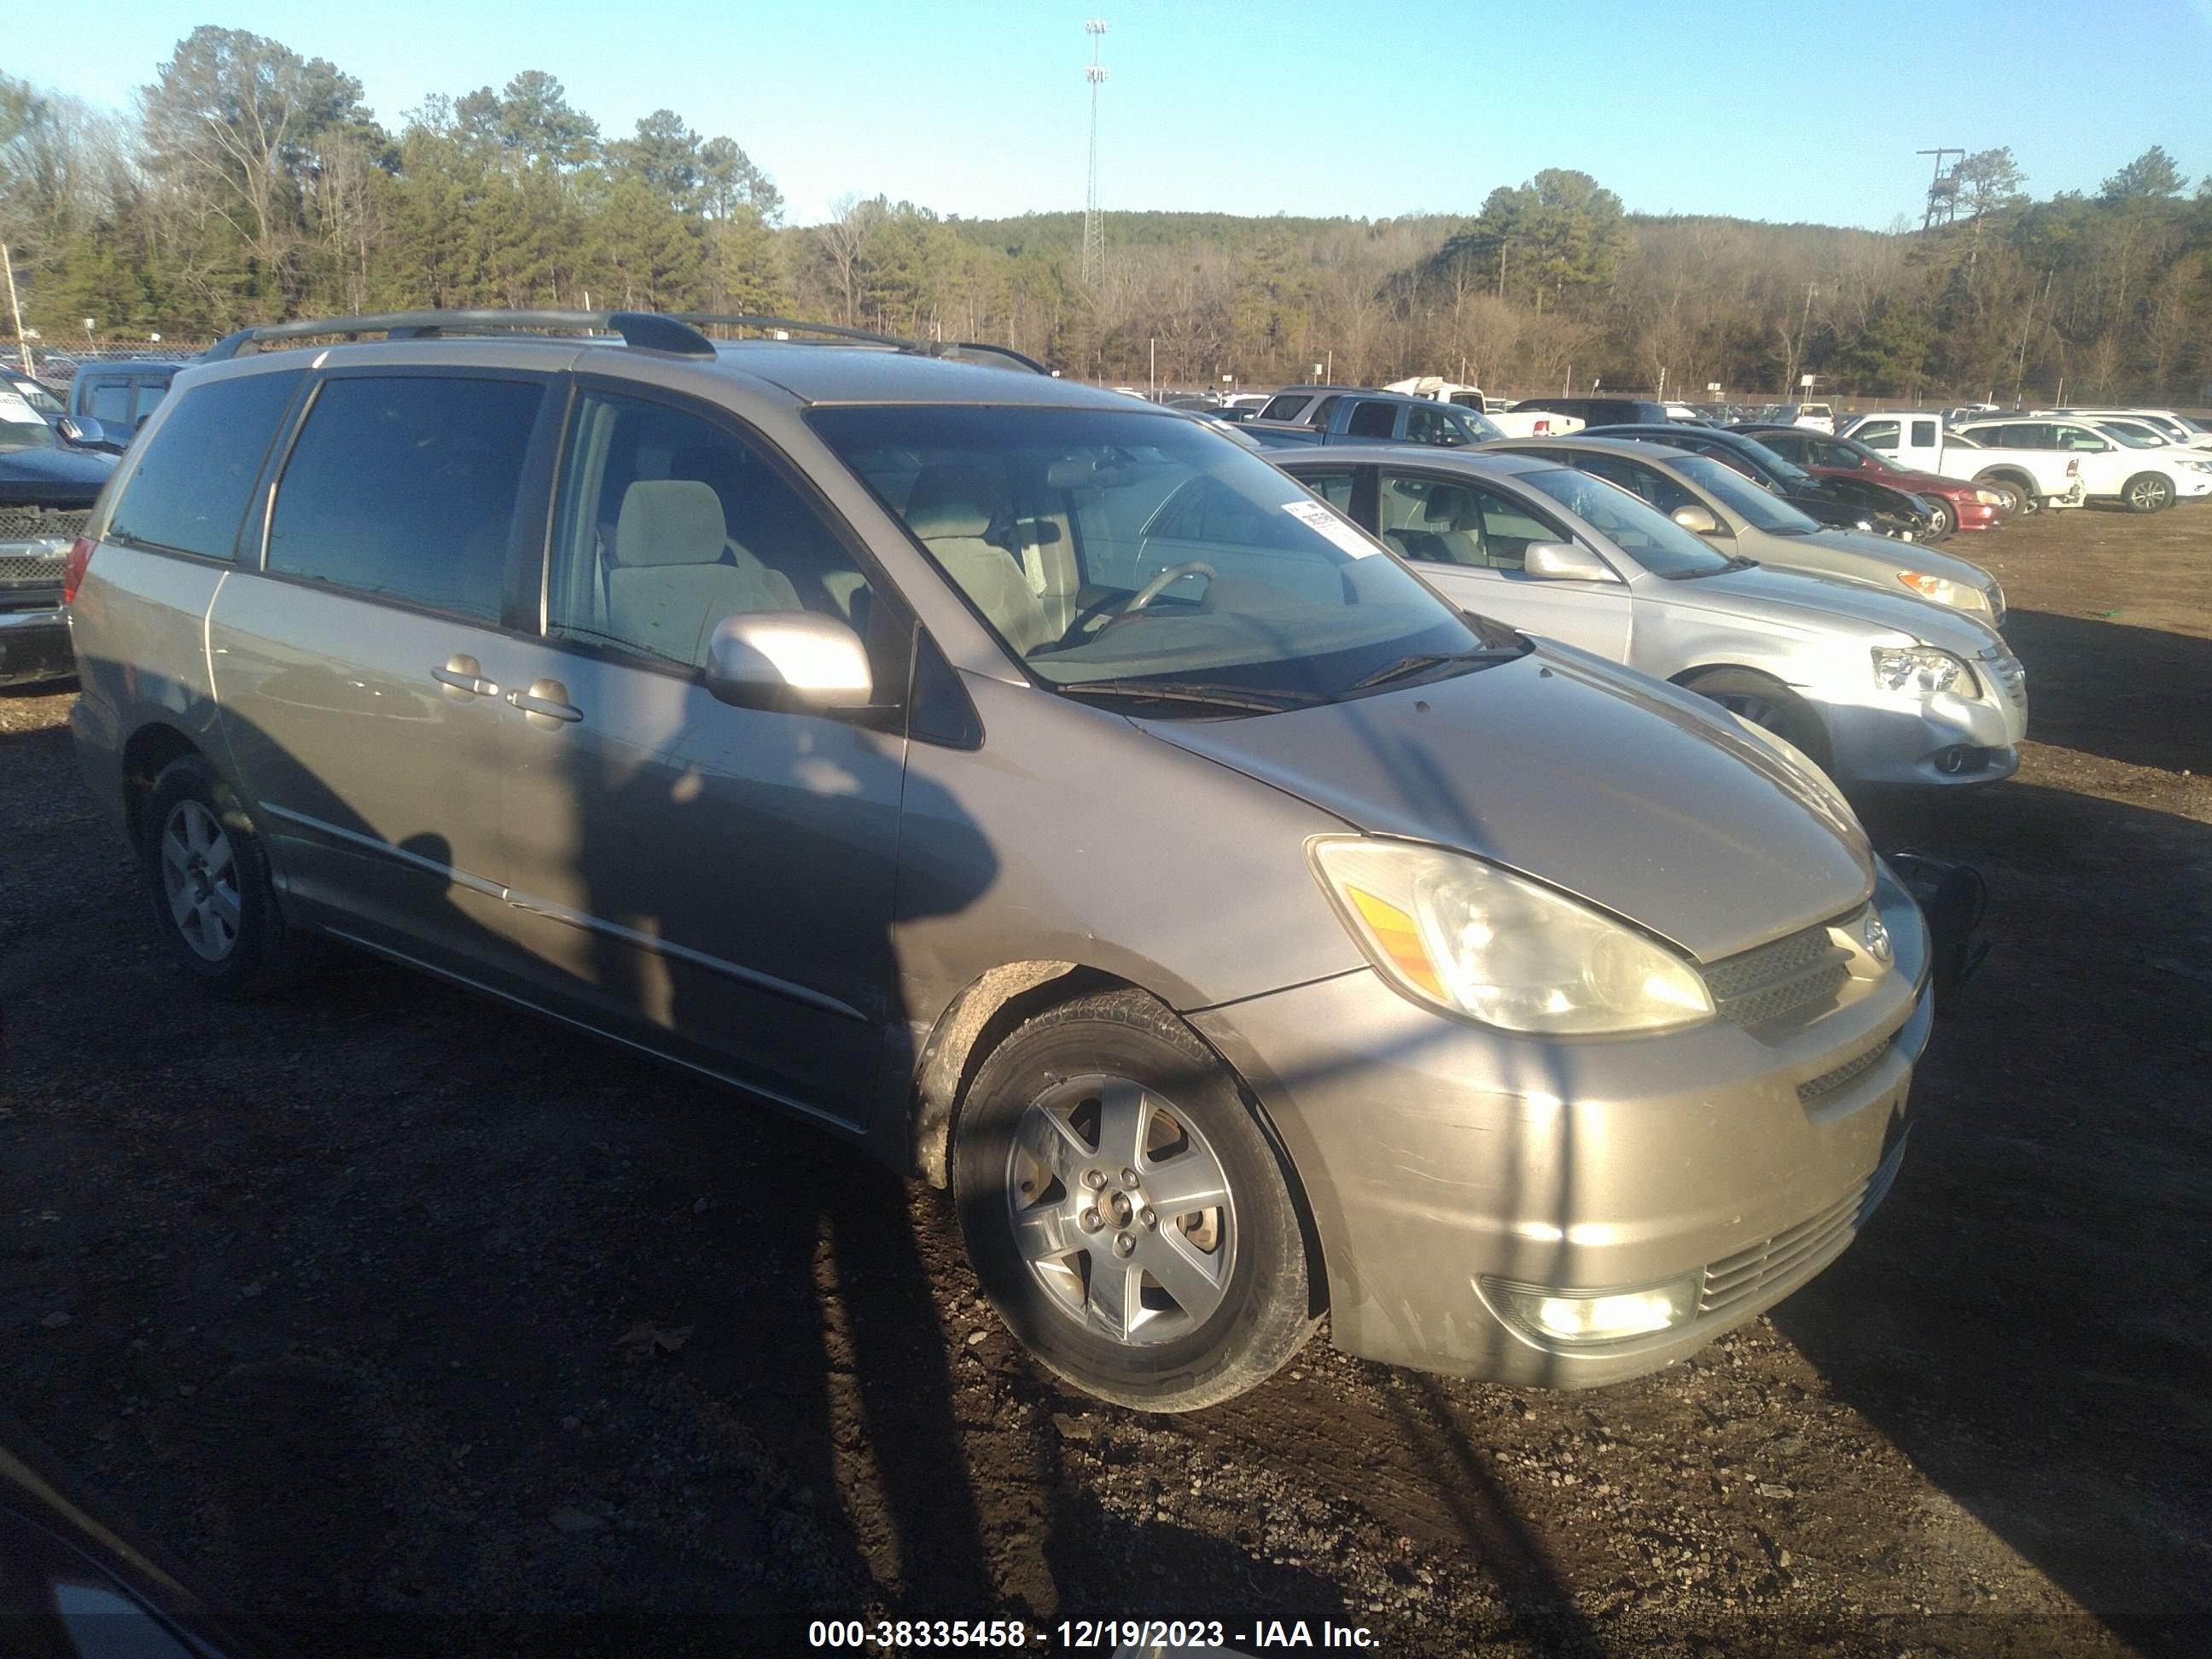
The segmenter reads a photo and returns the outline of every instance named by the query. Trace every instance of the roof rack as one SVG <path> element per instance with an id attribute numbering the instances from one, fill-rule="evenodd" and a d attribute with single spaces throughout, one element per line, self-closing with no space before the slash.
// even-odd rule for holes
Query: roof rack
<path id="1" fill-rule="evenodd" d="M 952 360 L 1016 368 L 1048 377 L 1054 373 L 1042 363 L 1009 347 L 972 342 L 924 341 L 842 325 L 750 313 L 666 313 L 668 319 L 696 326 L 755 327 L 771 331 L 810 333 Z"/>
<path id="2" fill-rule="evenodd" d="M 713 357 L 713 342 L 682 319 L 663 314 L 628 311 L 453 309 L 366 314 L 250 326 L 220 339 L 204 355 L 206 361 L 224 361 L 270 343 L 382 332 L 391 340 L 434 338 L 445 334 L 499 331 L 583 330 L 618 334 L 629 346 L 690 356 Z"/>
<path id="3" fill-rule="evenodd" d="M 563 330 L 618 334 L 629 346 L 693 357 L 714 357 L 715 343 L 700 331 L 703 327 L 756 328 L 784 335 L 807 334 L 948 359 L 1015 368 L 1042 375 L 1052 374 L 1044 365 L 1010 348 L 976 343 L 920 341 L 852 327 L 763 314 L 486 308 L 444 309 L 366 314 L 248 326 L 225 337 L 204 352 L 203 361 L 224 361 L 272 343 L 326 337 L 382 334 L 392 341 L 435 338 L 447 334 Z"/>

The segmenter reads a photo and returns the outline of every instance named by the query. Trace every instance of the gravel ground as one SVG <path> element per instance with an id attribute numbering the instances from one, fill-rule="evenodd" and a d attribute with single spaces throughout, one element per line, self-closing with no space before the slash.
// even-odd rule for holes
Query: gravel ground
<path id="1" fill-rule="evenodd" d="M 944 1200 L 732 1097 L 381 964 L 347 959 L 291 1001 L 246 1012 L 200 997 L 158 956 L 128 858 L 77 786 L 60 695 L 0 695 L 0 1398 L 110 1503 L 181 1557 L 213 1602 L 286 1619 L 310 1651 L 802 1650 L 795 1615 L 1217 1619 L 1248 1638 L 1263 1618 L 1364 1625 L 1392 1653 L 2202 1653 L 2212 1645 L 2212 507 L 2142 521 L 2102 512 L 2032 520 L 1962 548 L 1999 568 L 2033 687 L 2034 736 L 2016 781 L 1936 802 L 1870 804 L 1877 842 L 1969 858 L 1990 878 L 1996 952 L 1939 1032 L 1916 1093 L 1917 1132 L 1899 1184 L 1863 1239 L 1814 1285 L 1690 1362 L 1632 1385 L 1560 1396 L 1443 1381 L 1346 1359 L 1322 1343 L 1246 1400 L 1188 1419 L 1148 1419 L 1065 1394 L 1028 1364 L 980 1303 Z"/>

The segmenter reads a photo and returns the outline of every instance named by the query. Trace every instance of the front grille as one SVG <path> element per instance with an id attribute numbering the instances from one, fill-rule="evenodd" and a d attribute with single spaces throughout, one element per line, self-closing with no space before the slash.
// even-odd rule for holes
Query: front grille
<path id="1" fill-rule="evenodd" d="M 0 543 L 52 540 L 70 541 L 82 534 L 90 516 L 90 508 L 61 510 L 27 506 L 0 506 Z"/>
<path id="2" fill-rule="evenodd" d="M 1900 1138 L 1869 1178 L 1814 1216 L 1757 1244 L 1707 1266 L 1698 1306 L 1700 1316 L 1725 1312 L 1781 1284 L 1802 1280 L 1861 1228 L 1889 1192 L 1901 1164 L 1905 1141 Z"/>
<path id="3" fill-rule="evenodd" d="M 57 553 L 50 556 L 27 555 L 0 555 L 0 584 L 58 584 L 64 577 L 63 556 Z"/>
<path id="4" fill-rule="evenodd" d="M 1809 1103 L 1841 1089 L 1876 1066 L 1889 1051 L 1893 1038 L 1886 1037 L 1869 1049 L 1827 1072 L 1800 1084 L 1796 1091 L 1801 1102 Z"/>
<path id="5" fill-rule="evenodd" d="M 1721 960 L 1703 969 L 1719 1016 L 1744 1027 L 1758 1026 L 1829 999 L 1848 981 L 1847 954 L 1832 942 L 1827 925 L 1816 925 L 1769 944 Z"/>

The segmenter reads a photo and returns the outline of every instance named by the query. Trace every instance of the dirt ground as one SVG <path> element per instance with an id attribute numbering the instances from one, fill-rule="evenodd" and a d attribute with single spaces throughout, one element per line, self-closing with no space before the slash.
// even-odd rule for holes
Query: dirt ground
<path id="1" fill-rule="evenodd" d="M 1896 1190 L 1853 1249 L 1807 1291 L 1683 1366 L 1607 1391 L 1557 1396 L 1437 1380 L 1343 1358 L 1321 1340 L 1254 1395 L 1191 1419 L 1152 1419 L 1067 1395 L 1029 1365 L 980 1303 L 943 1199 L 726 1095 L 389 967 L 350 960 L 288 1003 L 246 1012 L 198 995 L 158 955 L 128 857 L 78 787 L 59 696 L 1 696 L 0 1401 L 227 1606 L 302 1619 L 288 1634 L 308 1652 L 804 1651 L 803 1616 L 1220 1619 L 1233 1637 L 1270 1618 L 1365 1626 L 1389 1653 L 2197 1654 L 2212 1648 L 2212 506 L 2143 520 L 2079 512 L 1960 541 L 2003 577 L 2032 691 L 2032 737 L 2020 778 L 1990 790 L 1869 809 L 1876 842 L 1969 859 L 1989 877 L 1996 951 L 1939 1032 L 1917 1086 L 1917 1132 Z"/>

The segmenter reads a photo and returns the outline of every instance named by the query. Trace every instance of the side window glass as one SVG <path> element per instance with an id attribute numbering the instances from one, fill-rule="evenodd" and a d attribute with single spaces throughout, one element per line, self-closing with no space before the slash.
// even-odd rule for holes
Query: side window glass
<path id="1" fill-rule="evenodd" d="M 1304 422 L 1312 427 L 1324 428 L 1328 425 L 1334 409 L 1340 400 L 1338 396 L 1331 395 L 1321 398 L 1308 413 Z"/>
<path id="2" fill-rule="evenodd" d="M 1481 550 L 1486 562 L 1492 568 L 1518 571 L 1524 568 L 1526 548 L 1538 542 L 1573 540 L 1568 532 L 1514 500 L 1479 487 L 1470 487 L 1480 514 Z"/>
<path id="3" fill-rule="evenodd" d="M 1263 407 L 1258 418 L 1273 421 L 1287 421 L 1295 419 L 1300 411 L 1310 399 L 1310 394 L 1285 393 L 1273 398 Z"/>
<path id="4" fill-rule="evenodd" d="M 1352 437 L 1389 439 L 1395 430 L 1398 410 L 1396 405 L 1375 400 L 1365 400 L 1356 404 L 1347 423 L 1346 434 Z"/>
<path id="5" fill-rule="evenodd" d="M 1911 424 L 1911 441 L 1917 447 L 1934 446 L 1938 441 L 1938 422 L 1931 420 L 1915 420 Z M 1862 433 L 1862 439 L 1871 446 L 1885 447 L 1894 447 L 1895 423 L 1883 422 L 1881 429 L 1888 434 L 1888 441 L 1880 441 Z"/>
<path id="6" fill-rule="evenodd" d="M 1627 465 L 1615 458 L 1595 455 L 1577 455 L 1579 469 L 1622 487 L 1668 514 L 1680 507 L 1698 504 L 1696 498 L 1677 483 L 1652 471 Z"/>
<path id="7" fill-rule="evenodd" d="M 112 423 L 118 427 L 131 425 L 131 388 L 128 381 L 100 380 L 94 383 L 90 390 L 88 412 L 104 425 Z"/>
<path id="8" fill-rule="evenodd" d="M 1348 470 L 1343 472 L 1317 475 L 1300 474 L 1299 481 L 1347 517 L 1351 517 L 1354 485 L 1354 475 Z"/>
<path id="9" fill-rule="evenodd" d="M 332 379 L 321 387 L 284 469 L 270 526 L 267 568 L 275 573 L 313 580 L 493 623 L 499 622 L 505 556 L 523 464 L 544 389 L 534 382 L 424 375 Z"/>
<path id="10" fill-rule="evenodd" d="M 1870 447 L 1880 449 L 1895 449 L 1898 445 L 1899 427 L 1896 422 L 1881 421 L 1869 422 L 1857 429 L 1852 435 Z M 1912 441 L 1917 445 L 1932 444 L 1936 440 L 1934 422 L 1912 422 Z M 1770 439 L 1762 437 L 1759 441 L 1771 443 Z"/>
<path id="11" fill-rule="evenodd" d="M 2051 428 L 2057 435 L 2057 448 L 2072 451 L 2097 451 L 2106 447 L 2106 440 L 2081 428 L 2071 426 L 2060 426 Z"/>
<path id="12" fill-rule="evenodd" d="M 1457 441 L 1457 434 L 1449 426 L 1440 406 L 1428 408 L 1415 407 L 1407 411 L 1405 437 L 1408 442 L 1436 446 Z"/>
<path id="13" fill-rule="evenodd" d="M 867 638 L 873 592 L 828 526 L 774 467 L 732 431 L 690 412 L 647 400 L 592 391 L 580 398 L 566 439 L 547 596 L 547 629 L 553 636 L 614 646 L 686 668 L 703 666 L 716 623 L 738 612 L 813 611 L 848 622 Z"/>
<path id="14" fill-rule="evenodd" d="M 109 525 L 110 537 L 221 559 L 230 559 L 259 471 L 279 421 L 303 377 L 302 372 L 277 372 L 216 381 L 190 392 L 132 471 Z"/>

